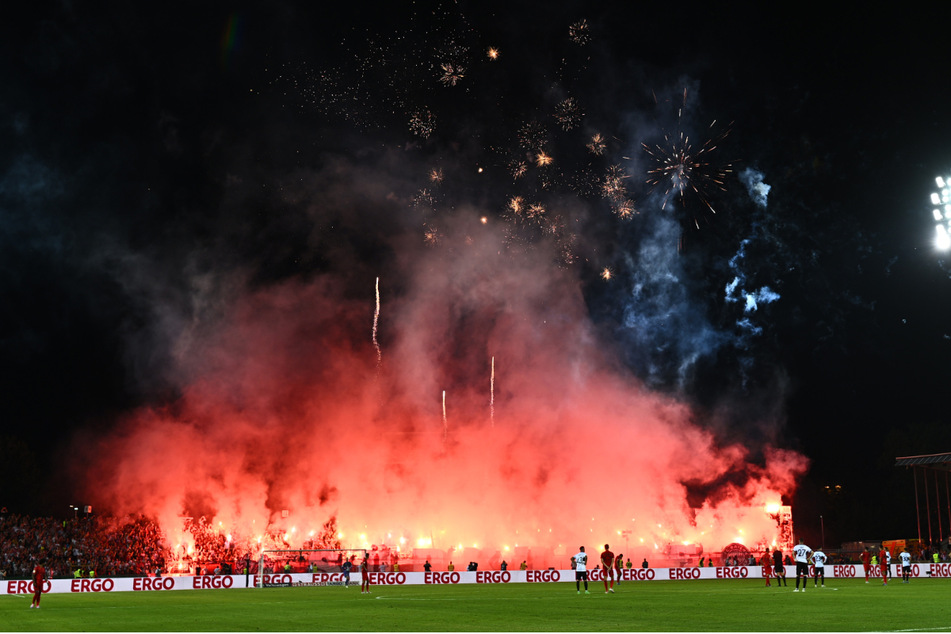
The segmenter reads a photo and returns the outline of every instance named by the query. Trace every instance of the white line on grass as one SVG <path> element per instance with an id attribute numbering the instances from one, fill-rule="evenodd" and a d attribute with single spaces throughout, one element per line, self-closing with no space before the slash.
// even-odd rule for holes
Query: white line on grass
<path id="1" fill-rule="evenodd" d="M 536 600 L 540 597 L 476 597 L 472 596 L 458 597 L 453 596 L 419 597 L 400 597 L 379 595 L 373 598 L 378 600 L 383 599 L 387 600 L 408 601 L 464 601 L 468 602 L 479 601 L 489 601 L 493 602 L 509 600 L 523 602 Z M 577 599 L 580 601 L 587 601 L 592 599 Z"/>

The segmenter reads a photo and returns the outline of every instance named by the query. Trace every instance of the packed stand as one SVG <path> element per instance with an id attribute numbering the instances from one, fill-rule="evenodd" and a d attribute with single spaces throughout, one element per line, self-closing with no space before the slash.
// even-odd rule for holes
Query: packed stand
<path id="1" fill-rule="evenodd" d="M 50 578 L 61 578 L 85 576 L 143 576 L 158 569 L 163 569 L 170 554 L 155 523 L 145 518 L 122 521 L 90 515 L 64 520 L 45 517 L 31 517 L 14 514 L 0 515 L 0 576 L 10 579 L 29 578 L 32 570 L 40 559 L 45 560 L 45 567 Z"/>

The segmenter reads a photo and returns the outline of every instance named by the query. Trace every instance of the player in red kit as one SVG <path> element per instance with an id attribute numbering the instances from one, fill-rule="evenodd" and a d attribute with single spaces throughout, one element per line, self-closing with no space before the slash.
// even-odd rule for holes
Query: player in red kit
<path id="1" fill-rule="evenodd" d="M 869 584 L 869 580 L 871 565 L 871 554 L 867 545 L 861 555 L 861 558 L 863 565 L 865 576 L 865 582 Z"/>
<path id="2" fill-rule="evenodd" d="M 370 564 L 369 559 L 369 555 L 367 554 L 361 564 L 361 576 L 362 580 L 361 587 L 361 593 L 370 593 L 369 566 Z"/>
<path id="3" fill-rule="evenodd" d="M 883 580 L 883 585 L 887 585 L 888 571 L 888 554 L 886 549 L 883 544 L 880 549 L 879 555 L 880 567 Z"/>
<path id="4" fill-rule="evenodd" d="M 30 608 L 40 608 L 40 601 L 44 585 L 45 571 L 43 564 L 43 560 L 40 560 L 33 569 L 32 575 L 34 587 L 34 596 Z"/>
<path id="5" fill-rule="evenodd" d="M 763 575 L 765 579 L 765 586 L 770 588 L 771 566 L 772 562 L 769 551 L 765 551 L 759 563 L 761 564 L 763 571 Z"/>
<path id="6" fill-rule="evenodd" d="M 614 567 L 613 569 L 615 557 L 608 544 L 604 544 L 604 550 L 601 554 L 601 561 L 603 570 L 605 590 L 606 593 L 614 593 Z M 610 580 L 610 589 L 609 586 L 609 578 Z"/>

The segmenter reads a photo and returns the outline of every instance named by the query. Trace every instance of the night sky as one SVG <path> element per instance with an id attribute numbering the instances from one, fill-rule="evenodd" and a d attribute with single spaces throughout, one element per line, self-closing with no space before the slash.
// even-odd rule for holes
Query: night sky
<path id="1" fill-rule="evenodd" d="M 951 109 L 943 25 L 951 18 L 949 7 L 879 9 L 850 14 L 685 4 L 569 2 L 532 9 L 463 1 L 438 3 L 362 3 L 170 4 L 114 3 L 104 10 L 71 3 L 36 3 L 2 20 L 0 73 L 0 503 L 16 511 L 60 515 L 96 497 L 81 484 L 83 471 L 117 461 L 112 443 L 136 411 L 170 409 L 214 368 L 220 322 L 239 298 L 296 283 L 327 282 L 335 298 L 366 309 L 341 311 L 340 338 L 371 353 L 375 278 L 384 294 L 378 342 L 384 353 L 398 346 L 386 308 L 415 296 L 409 274 L 418 254 L 453 253 L 486 225 L 500 235 L 499 258 L 531 253 L 571 283 L 582 299 L 591 335 L 614 370 L 690 408 L 692 421 L 725 444 L 746 444 L 755 464 L 766 446 L 795 450 L 810 460 L 791 502 L 798 531 L 817 544 L 823 530 L 827 543 L 916 536 L 912 473 L 894 468 L 894 457 L 951 451 L 946 398 L 951 358 L 951 259 L 934 249 L 930 197 L 937 176 L 951 174 Z M 682 131 L 701 155 L 684 196 L 665 195 L 670 179 L 648 182 Z M 449 393 L 486 369 L 464 342 L 441 352 Z M 470 305 L 449 312 L 461 338 L 485 316 Z M 621 193 L 604 194 L 608 174 L 620 175 Z M 537 213 L 512 207 L 514 197 L 545 207 Z M 718 487 L 716 480 L 692 487 L 699 500 Z M 578 438 L 594 456 L 605 438 Z M 547 168 L 534 163 L 542 148 L 554 158 Z M 586 147 L 600 133 L 604 149 Z"/>

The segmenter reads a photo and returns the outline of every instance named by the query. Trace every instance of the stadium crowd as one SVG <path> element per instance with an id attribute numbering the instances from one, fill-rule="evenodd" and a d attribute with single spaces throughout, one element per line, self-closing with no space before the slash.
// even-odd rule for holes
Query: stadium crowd
<path id="1" fill-rule="evenodd" d="M 64 520 L 47 517 L 33 517 L 0 512 L 0 579 L 28 579 L 37 562 L 44 559 L 49 578 L 140 576 L 169 573 L 200 574 L 219 574 L 240 573 L 246 566 L 253 574 L 257 569 L 257 556 L 250 554 L 264 548 L 289 548 L 281 531 L 265 532 L 262 542 L 237 544 L 205 518 L 187 519 L 182 530 L 191 536 L 181 544 L 170 544 L 154 521 L 144 517 L 124 519 L 88 514 Z M 911 548 L 915 561 L 944 562 L 949 560 L 947 542 L 929 547 L 925 544 Z M 374 546 L 370 554 L 371 570 L 382 571 L 398 569 L 399 562 L 390 548 Z M 341 548 L 336 536 L 335 520 L 330 519 L 319 536 L 304 543 L 303 548 Z M 300 572 L 310 568 L 302 557 L 278 561 L 267 560 L 266 569 Z M 736 556 L 717 558 L 716 566 L 757 565 L 750 554 L 749 559 Z M 830 555 L 830 563 L 855 563 L 859 558 L 849 551 Z M 325 561 L 317 563 L 321 569 L 335 568 L 342 563 Z M 699 565 L 715 566 L 713 554 L 701 559 Z M 499 569 L 501 564 L 497 556 L 490 558 L 489 569 Z"/>
<path id="2" fill-rule="evenodd" d="M 35 564 L 43 559 L 50 578 L 82 576 L 120 576 L 143 575 L 164 567 L 169 554 L 156 524 L 144 518 L 118 522 L 112 519 L 89 515 L 67 520 L 59 520 L 47 517 L 32 517 L 3 513 L 0 517 L 0 574 L 7 579 L 28 578 Z"/>
<path id="3" fill-rule="evenodd" d="M 141 576 L 169 573 L 227 574 L 248 568 L 256 573 L 257 556 L 250 554 L 264 548 L 289 548 L 281 531 L 269 530 L 255 543 L 246 540 L 239 545 L 205 518 L 185 518 L 181 543 L 173 544 L 168 541 L 155 521 L 142 516 L 125 519 L 89 514 L 63 520 L 49 517 L 36 517 L 0 512 L 0 579 L 28 578 L 36 563 L 43 559 L 49 578 Z M 331 519 L 324 525 L 320 534 L 304 544 L 303 548 L 338 548 L 335 520 Z"/>

